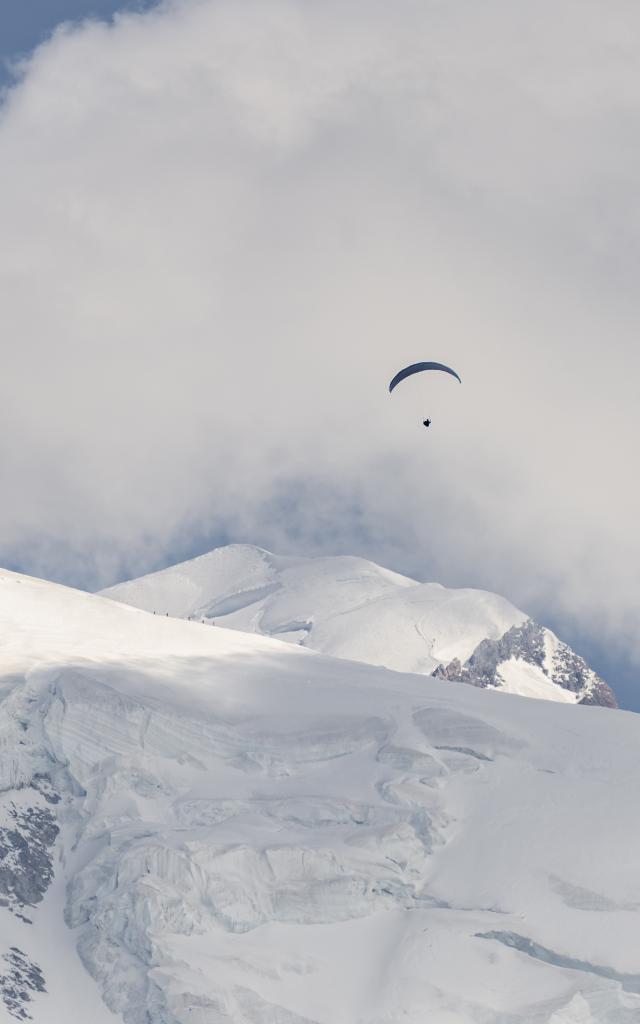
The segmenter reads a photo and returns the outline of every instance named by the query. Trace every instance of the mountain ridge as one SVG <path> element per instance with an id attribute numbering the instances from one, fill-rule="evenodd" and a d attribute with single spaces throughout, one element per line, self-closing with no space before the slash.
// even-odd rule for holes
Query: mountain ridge
<path id="1" fill-rule="evenodd" d="M 314 558 L 275 555 L 262 548 L 241 544 L 223 546 L 190 560 L 101 591 L 102 595 L 146 610 L 222 624 L 235 629 L 276 637 L 331 655 L 403 671 L 413 672 L 544 699 L 618 707 L 614 692 L 568 645 L 499 595 L 467 588 L 451 589 L 434 582 L 422 583 L 355 556 L 329 556 Z"/>

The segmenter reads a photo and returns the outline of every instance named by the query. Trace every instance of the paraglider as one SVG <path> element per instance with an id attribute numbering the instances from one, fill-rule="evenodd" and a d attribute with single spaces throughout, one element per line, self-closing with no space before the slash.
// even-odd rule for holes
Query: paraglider
<path id="1" fill-rule="evenodd" d="M 451 375 L 461 383 L 461 379 L 456 371 L 442 363 L 434 362 L 419 362 L 408 366 L 401 370 L 394 376 L 389 385 L 389 392 L 391 393 L 399 383 L 408 377 L 420 372 L 431 370 L 441 371 Z M 423 421 L 423 425 L 428 428 L 431 424 L 432 420 L 428 418 Z"/>
<path id="2" fill-rule="evenodd" d="M 435 362 L 419 362 L 406 367 L 398 372 L 393 378 L 388 386 L 390 394 L 400 382 L 410 376 L 416 373 L 429 370 L 437 370 L 445 372 L 455 377 L 461 383 L 461 379 L 455 370 L 443 364 Z"/>

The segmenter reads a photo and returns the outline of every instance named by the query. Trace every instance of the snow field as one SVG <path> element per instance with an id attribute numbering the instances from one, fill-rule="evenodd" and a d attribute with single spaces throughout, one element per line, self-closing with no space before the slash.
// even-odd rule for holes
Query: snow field
<path id="1" fill-rule="evenodd" d="M 423 1024 L 581 1023 L 624 1024 L 639 1019 L 640 821 L 636 806 L 640 720 L 632 714 L 510 696 L 328 657 L 275 640 L 149 614 L 108 600 L 3 572 L 0 576 L 1 759 L 4 800 L 19 807 L 25 836 L 45 810 L 60 829 L 51 848 L 54 881 L 28 906 L 0 907 L 4 947 L 16 945 L 41 968 L 47 988 L 23 1005 L 35 1021 L 120 1019 L 129 1024 L 270 1024 Z M 16 820 L 4 810 L 2 837 Z M 17 861 L 25 885 L 30 864 Z"/>

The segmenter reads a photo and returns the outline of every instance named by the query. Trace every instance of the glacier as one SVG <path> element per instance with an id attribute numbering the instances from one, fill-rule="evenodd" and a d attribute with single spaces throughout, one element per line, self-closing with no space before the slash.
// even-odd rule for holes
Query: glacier
<path id="1" fill-rule="evenodd" d="M 627 712 L 523 697 L 334 657 L 271 637 L 143 611 L 115 601 L 4 571 L 0 583 L 0 1019 L 59 1024 L 76 1019 L 130 1024 L 397 1024 L 629 1024 L 639 1020 L 640 828 L 638 809 L 640 718 Z"/>

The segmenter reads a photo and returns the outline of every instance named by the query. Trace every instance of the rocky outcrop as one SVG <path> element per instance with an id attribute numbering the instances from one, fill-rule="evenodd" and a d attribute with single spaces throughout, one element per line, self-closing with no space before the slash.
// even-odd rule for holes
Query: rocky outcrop
<path id="1" fill-rule="evenodd" d="M 457 657 L 445 665 L 440 665 L 433 673 L 434 677 L 465 683 L 482 688 L 490 687 L 499 688 L 504 684 L 499 670 L 505 663 L 513 660 L 525 662 L 538 668 L 554 684 L 577 695 L 577 703 L 617 708 L 617 702 L 613 691 L 588 665 L 585 660 L 548 630 L 531 619 L 527 619 L 523 624 L 511 628 L 497 640 L 484 639 L 463 664 Z"/>
<path id="2" fill-rule="evenodd" d="M 27 1008 L 33 997 L 33 993 L 46 991 L 45 980 L 40 967 L 36 964 L 18 947 L 13 946 L 3 956 L 0 965 L 0 996 L 10 1016 L 22 1021 L 34 1019 Z"/>
<path id="3" fill-rule="evenodd" d="M 592 705 L 613 708 L 618 708 L 617 700 L 613 691 L 604 681 L 598 679 L 591 689 L 582 696 L 578 702 L 579 704 Z"/>
<path id="4" fill-rule="evenodd" d="M 0 892 L 4 898 L 3 903 L 20 911 L 26 906 L 32 906 L 41 901 L 53 877 L 52 849 L 58 834 L 58 827 L 49 808 L 33 806 L 18 809 L 13 803 L 8 810 L 11 826 L 0 828 Z"/>

